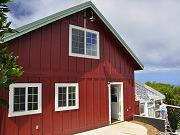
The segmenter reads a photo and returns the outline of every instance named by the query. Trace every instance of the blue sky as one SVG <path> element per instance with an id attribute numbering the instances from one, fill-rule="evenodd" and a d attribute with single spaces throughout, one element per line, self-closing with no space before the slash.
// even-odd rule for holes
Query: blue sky
<path id="1" fill-rule="evenodd" d="M 102 0 L 91 0 L 101 12 L 123 38 L 129 46 L 135 53 L 142 62 L 146 68 L 142 71 L 136 71 L 135 74 L 136 79 L 144 82 L 149 81 L 155 81 L 180 85 L 180 36 L 180 17 L 179 19 L 180 11 L 180 0 L 149 0 L 151 1 L 143 0 Z M 65 9 L 83 2 L 86 0 L 59 0 L 55 2 L 52 0 L 14 0 L 14 4 L 10 6 L 13 11 L 8 15 L 10 20 L 13 22 L 12 27 L 16 28 L 23 25 L 34 21 Z"/>
<path id="2" fill-rule="evenodd" d="M 180 72 L 153 72 L 155 73 L 149 72 L 151 73 L 141 73 L 143 74 L 139 73 L 136 73 L 135 75 L 136 79 L 137 77 L 139 81 L 140 80 L 145 83 L 147 81 L 153 81 L 167 83 L 175 85 L 180 85 L 180 79 L 179 75 L 180 77 Z"/>

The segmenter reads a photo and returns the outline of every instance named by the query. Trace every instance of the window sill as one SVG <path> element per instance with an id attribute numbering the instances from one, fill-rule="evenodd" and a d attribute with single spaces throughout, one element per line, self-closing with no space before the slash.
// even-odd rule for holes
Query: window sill
<path id="1" fill-rule="evenodd" d="M 24 112 L 26 111 L 17 112 L 9 113 L 8 116 L 9 117 L 24 116 L 27 115 L 39 114 L 42 113 L 42 110 L 37 110 L 35 111 L 28 111 Z"/>
<path id="2" fill-rule="evenodd" d="M 71 53 L 69 53 L 69 56 L 76 57 L 86 58 L 95 59 L 100 59 L 100 57 L 98 56 L 91 56 L 79 54 Z"/>
<path id="3" fill-rule="evenodd" d="M 68 107 L 56 108 L 55 112 L 56 110 L 56 112 L 61 111 L 65 111 L 76 110 L 80 108 L 76 106 L 72 107 Z"/>

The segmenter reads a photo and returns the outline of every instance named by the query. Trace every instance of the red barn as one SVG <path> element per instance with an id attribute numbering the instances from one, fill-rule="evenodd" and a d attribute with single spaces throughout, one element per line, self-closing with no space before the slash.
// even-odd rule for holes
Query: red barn
<path id="1" fill-rule="evenodd" d="M 0 131 L 1 135 L 63 135 L 71 134 L 111 124 L 112 119 L 122 121 L 131 119 L 135 111 L 134 70 L 142 70 L 143 66 L 136 56 L 113 28 L 98 10 L 91 2 L 86 2 L 79 5 L 55 14 L 32 23 L 17 29 L 20 32 L 5 36 L 5 42 L 8 42 L 9 51 L 15 52 L 13 53 L 19 56 L 18 63 L 23 66 L 25 73 L 16 83 L 9 86 L 9 91 L 0 92 L 0 96 L 9 100 L 9 109 L 1 107 L 0 115 L 1 120 Z"/>

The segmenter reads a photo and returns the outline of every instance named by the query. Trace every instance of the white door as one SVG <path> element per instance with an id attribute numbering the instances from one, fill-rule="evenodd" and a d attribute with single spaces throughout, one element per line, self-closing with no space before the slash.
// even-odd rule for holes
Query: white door
<path id="1" fill-rule="evenodd" d="M 121 105 L 120 107 L 121 103 L 120 105 L 120 98 L 121 100 L 120 95 L 120 88 L 119 87 L 121 86 L 117 85 L 111 85 L 111 118 L 113 119 L 120 120 L 121 116 L 120 117 L 121 112 L 120 114 L 121 110 L 120 112 Z"/>

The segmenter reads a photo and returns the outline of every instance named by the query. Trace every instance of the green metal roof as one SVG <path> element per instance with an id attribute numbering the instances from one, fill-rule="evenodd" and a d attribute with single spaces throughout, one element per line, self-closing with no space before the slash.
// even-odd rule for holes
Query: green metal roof
<path id="1" fill-rule="evenodd" d="M 70 8 L 57 13 L 44 18 L 26 25 L 25 25 L 21 27 L 16 29 L 18 31 L 17 33 L 13 33 L 9 34 L 4 37 L 4 42 L 10 41 L 11 40 L 22 35 L 32 31 L 46 25 L 63 18 L 88 8 L 92 8 L 94 11 L 105 24 L 119 41 L 126 49 L 131 55 L 143 70 L 144 66 L 143 65 L 141 62 L 133 52 L 128 46 L 125 42 L 117 32 L 112 26 L 100 12 L 91 1 L 87 1 L 87 2 L 81 4 Z"/>

